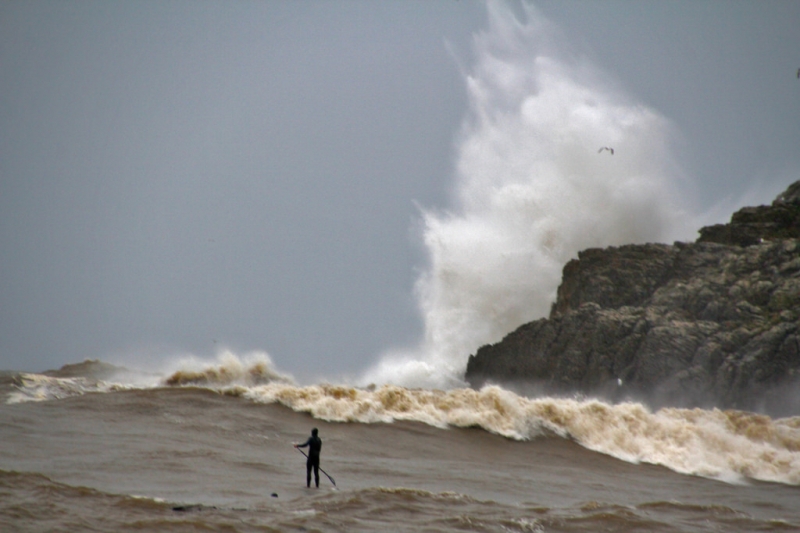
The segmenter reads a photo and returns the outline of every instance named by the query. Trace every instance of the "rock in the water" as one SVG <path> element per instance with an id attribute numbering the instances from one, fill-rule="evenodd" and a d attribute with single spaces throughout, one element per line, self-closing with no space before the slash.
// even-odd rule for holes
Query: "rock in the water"
<path id="1" fill-rule="evenodd" d="M 597 394 L 613 399 L 631 398 L 645 399 L 657 406 L 713 406 L 764 411 L 774 414 L 800 414 L 800 181 L 793 184 L 770 205 L 743 209 L 734 214 L 730 224 L 703 228 L 696 243 L 648 244 L 584 250 L 564 267 L 562 282 L 549 318 L 527 323 L 496 344 L 482 347 L 469 360 L 465 378 L 475 387 L 487 382 L 534 385 L 543 392 Z"/>

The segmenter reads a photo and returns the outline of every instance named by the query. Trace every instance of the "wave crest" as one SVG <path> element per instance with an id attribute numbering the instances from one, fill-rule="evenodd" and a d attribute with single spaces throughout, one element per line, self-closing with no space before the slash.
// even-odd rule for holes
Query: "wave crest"
<path id="1" fill-rule="evenodd" d="M 362 387 L 328 384 L 297 386 L 290 377 L 277 372 L 266 354 L 250 354 L 241 359 L 228 351 L 220 355 L 215 363 L 185 360 L 158 382 L 136 385 L 104 382 L 85 377 L 56 377 L 37 374 L 21 374 L 15 377 L 15 391 L 9 396 L 8 403 L 61 399 L 86 393 L 174 386 L 197 386 L 260 403 L 279 404 L 322 420 L 346 423 L 390 423 L 396 421 L 420 422 L 436 427 L 477 427 L 513 440 L 528 440 L 543 436 L 569 438 L 584 447 L 628 462 L 658 464 L 680 473 L 696 475 L 732 482 L 750 479 L 800 485 L 800 417 L 773 419 L 764 415 L 739 411 L 667 408 L 653 412 L 644 405 L 633 402 L 610 404 L 594 399 L 524 397 L 497 386 L 487 386 L 479 390 L 464 388 L 444 390 L 413 389 L 392 385 Z"/>
<path id="2" fill-rule="evenodd" d="M 549 434 L 572 439 L 584 447 L 628 462 L 658 464 L 680 473 L 698 475 L 737 483 L 747 478 L 800 485 L 800 418 L 774 419 L 766 416 L 747 412 L 693 409 L 663 409 L 653 413 L 643 404 L 630 402 L 613 405 L 594 399 L 526 398 L 496 386 L 487 386 L 480 390 L 467 389 L 437 390 L 409 389 L 392 385 L 375 388 L 359 388 L 336 385 L 319 385 L 300 387 L 278 384 L 271 384 L 248 389 L 241 396 L 264 403 L 277 403 L 326 421 L 371 423 L 401 421 L 416 421 L 439 427 L 475 427 L 516 440 L 526 440 Z"/>
<path id="3" fill-rule="evenodd" d="M 193 359 L 184 359 L 178 364 L 181 368 L 172 372 L 168 377 L 163 380 L 163 384 L 169 386 L 185 386 L 190 385 L 215 387 L 233 385 L 253 386 L 275 382 L 293 384 L 294 380 L 290 375 L 278 372 L 267 353 L 261 352 L 254 352 L 246 355 L 243 360 L 228 350 L 219 355 L 217 363 L 206 363 Z"/>

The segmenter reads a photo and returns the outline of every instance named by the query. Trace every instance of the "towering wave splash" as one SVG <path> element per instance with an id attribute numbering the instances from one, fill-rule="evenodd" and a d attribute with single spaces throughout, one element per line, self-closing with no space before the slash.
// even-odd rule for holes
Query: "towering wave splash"
<path id="1" fill-rule="evenodd" d="M 475 64 L 466 79 L 470 108 L 457 141 L 455 188 L 452 208 L 444 212 L 424 211 L 424 240 L 431 264 L 415 286 L 425 325 L 425 338 L 417 349 L 386 354 L 381 362 L 363 376 L 362 383 L 390 383 L 423 387 L 458 387 L 468 356 L 483 344 L 495 342 L 521 324 L 546 315 L 554 299 L 563 265 L 584 248 L 668 240 L 690 235 L 673 202 L 680 174 L 669 153 L 670 127 L 668 121 L 650 109 L 631 101 L 585 61 L 562 59 L 557 49 L 556 32 L 532 7 L 526 8 L 526 22 L 520 22 L 504 4 L 488 3 L 490 29 L 474 37 Z"/>

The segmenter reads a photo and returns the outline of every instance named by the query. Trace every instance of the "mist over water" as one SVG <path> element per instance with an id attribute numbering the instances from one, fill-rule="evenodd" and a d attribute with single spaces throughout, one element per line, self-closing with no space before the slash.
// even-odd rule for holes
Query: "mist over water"
<path id="1" fill-rule="evenodd" d="M 524 20 L 519 20 L 504 3 L 489 3 L 489 29 L 474 37 L 474 64 L 465 78 L 470 106 L 456 142 L 454 186 L 451 206 L 444 210 L 431 209 L 423 211 L 423 236 L 430 264 L 415 286 L 426 335 L 417 348 L 386 353 L 380 362 L 362 376 L 362 383 L 393 383 L 408 386 L 445 388 L 460 385 L 468 357 L 484 344 L 496 342 L 522 324 L 547 315 L 554 299 L 564 264 L 585 248 L 692 238 L 694 228 L 676 202 L 683 178 L 669 148 L 675 134 L 666 118 L 631 99 L 587 61 L 562 54 L 557 31 L 531 7 L 525 7 Z"/>

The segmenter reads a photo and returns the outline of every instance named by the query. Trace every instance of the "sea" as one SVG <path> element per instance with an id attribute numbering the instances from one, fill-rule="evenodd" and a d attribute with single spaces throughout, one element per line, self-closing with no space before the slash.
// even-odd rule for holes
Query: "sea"
<path id="1" fill-rule="evenodd" d="M 800 531 L 800 417 L 774 418 L 753 412 L 666 408 L 655 410 L 635 401 L 611 403 L 594 398 L 532 396 L 495 386 L 441 390 L 408 388 L 392 385 L 358 387 L 325 383 L 301 386 L 275 372 L 268 361 L 245 361 L 231 357 L 203 367 L 160 374 L 89 360 L 44 373 L 2 372 L 0 385 L 0 532 L 150 531 L 305 532 L 417 531 L 534 532 L 709 532 Z M 323 441 L 319 487 L 306 487 L 305 458 L 292 444 L 304 441 L 315 427 Z"/>

